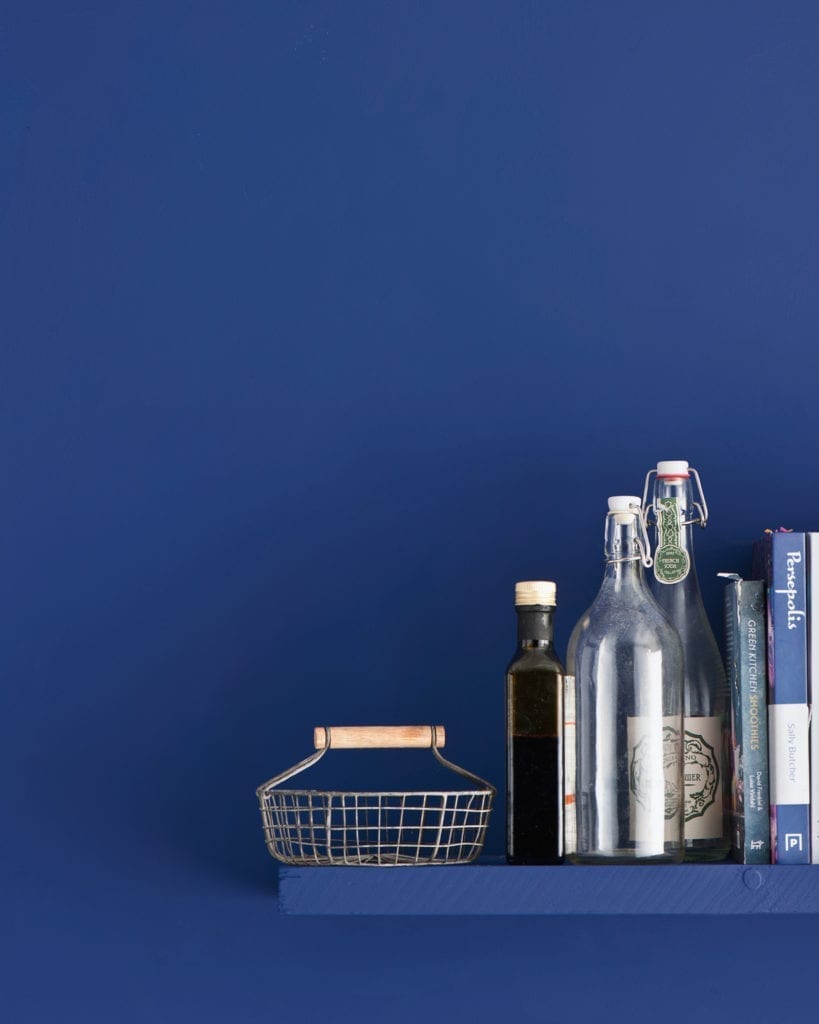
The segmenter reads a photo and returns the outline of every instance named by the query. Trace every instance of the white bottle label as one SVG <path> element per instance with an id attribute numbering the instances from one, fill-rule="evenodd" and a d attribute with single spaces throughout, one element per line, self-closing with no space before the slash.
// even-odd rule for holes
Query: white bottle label
<path id="1" fill-rule="evenodd" d="M 576 852 L 577 842 L 576 797 L 575 791 L 576 773 L 575 677 L 567 674 L 564 677 L 564 692 L 563 699 L 564 721 L 563 749 L 564 753 L 564 851 L 567 855 Z"/>
<path id="2" fill-rule="evenodd" d="M 684 767 L 685 797 L 685 840 L 722 838 L 723 832 L 722 765 L 722 719 L 718 716 L 708 717 L 685 717 Z"/>
<path id="3" fill-rule="evenodd" d="M 680 745 L 679 717 L 670 716 L 659 719 L 649 716 L 627 718 L 628 757 L 627 762 L 630 808 L 630 839 L 638 844 L 639 851 L 643 856 L 662 855 L 666 841 L 680 841 L 680 819 L 683 803 L 679 773 Z"/>

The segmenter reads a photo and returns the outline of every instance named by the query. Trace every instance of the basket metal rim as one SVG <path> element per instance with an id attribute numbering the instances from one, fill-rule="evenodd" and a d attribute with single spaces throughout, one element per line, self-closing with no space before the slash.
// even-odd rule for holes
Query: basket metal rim
<path id="1" fill-rule="evenodd" d="M 328 861 L 287 859 L 276 854 L 270 854 L 274 859 L 287 866 L 296 867 L 325 868 L 348 868 L 352 867 L 373 868 L 406 868 L 456 866 L 471 863 L 479 859 L 482 852 L 482 847 L 465 857 L 451 860 L 441 859 L 424 859 L 416 861 L 374 860 L 357 860 L 353 859 Z"/>
<path id="2" fill-rule="evenodd" d="M 332 791 L 326 790 L 304 790 L 272 788 L 267 792 L 262 794 L 261 800 L 275 795 L 300 796 L 342 797 L 346 796 L 358 798 L 371 797 L 402 797 L 415 796 L 424 797 L 439 796 L 443 797 L 456 796 L 488 796 L 494 798 L 495 790 L 491 788 L 485 789 L 463 790 L 423 790 L 367 791 L 345 790 Z"/>

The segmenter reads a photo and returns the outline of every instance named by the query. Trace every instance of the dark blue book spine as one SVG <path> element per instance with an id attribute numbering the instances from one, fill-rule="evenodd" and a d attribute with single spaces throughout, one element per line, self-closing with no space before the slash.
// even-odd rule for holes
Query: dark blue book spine
<path id="1" fill-rule="evenodd" d="M 807 623 L 805 534 L 782 531 L 766 535 L 763 541 L 768 583 L 768 645 L 771 842 L 774 862 L 784 864 L 806 864 L 810 862 L 810 775 L 807 652 Z"/>
<path id="2" fill-rule="evenodd" d="M 739 863 L 762 864 L 771 862 L 767 711 L 766 614 L 765 584 L 762 580 L 744 581 L 732 574 L 720 574 L 731 580 L 725 591 L 725 621 L 726 667 L 731 693 L 732 813 L 732 854 Z"/>

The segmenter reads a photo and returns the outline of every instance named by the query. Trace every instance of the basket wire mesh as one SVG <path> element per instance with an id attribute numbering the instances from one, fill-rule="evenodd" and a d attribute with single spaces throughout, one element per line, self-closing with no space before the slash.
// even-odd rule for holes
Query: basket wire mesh
<path id="1" fill-rule="evenodd" d="M 445 759 L 439 750 L 444 734 L 441 726 L 407 728 L 427 731 L 428 745 L 440 765 L 472 783 L 470 789 L 380 792 L 352 792 L 278 788 L 284 783 L 319 761 L 332 746 L 333 728 L 315 730 L 324 734 L 323 745 L 311 756 L 260 786 L 257 790 L 267 848 L 272 856 L 290 865 L 362 865 L 385 866 L 468 863 L 478 857 L 483 846 L 495 790 L 488 782 Z M 394 741 L 382 743 L 352 743 L 343 745 L 384 746 L 421 745 L 401 742 Z M 358 732 L 386 733 L 395 727 L 361 727 Z"/>

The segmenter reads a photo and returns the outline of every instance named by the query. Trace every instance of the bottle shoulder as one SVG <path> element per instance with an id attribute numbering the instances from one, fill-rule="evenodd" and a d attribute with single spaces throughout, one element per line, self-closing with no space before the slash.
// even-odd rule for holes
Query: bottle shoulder
<path id="1" fill-rule="evenodd" d="M 633 594 L 623 601 L 622 596 L 601 591 L 595 601 L 577 623 L 570 640 L 568 661 L 573 664 L 579 647 L 589 644 L 599 646 L 605 641 L 617 640 L 621 644 L 631 643 L 635 646 L 654 648 L 666 646 L 680 646 L 679 634 L 669 618 L 647 592 Z"/>
<path id="2" fill-rule="evenodd" d="M 689 677 L 702 672 L 710 676 L 719 676 L 725 672 L 718 644 L 698 589 L 694 592 L 677 589 L 677 585 L 665 585 L 659 584 L 654 590 L 656 600 L 678 633 L 686 655 L 687 673 Z"/>
<path id="3" fill-rule="evenodd" d="M 517 650 L 508 664 L 506 673 L 515 674 L 548 670 L 561 674 L 565 670 L 553 647 L 551 648 L 522 648 Z"/>

